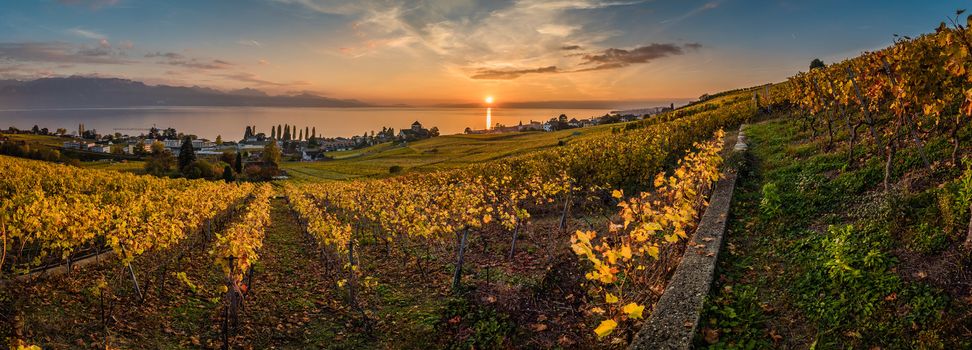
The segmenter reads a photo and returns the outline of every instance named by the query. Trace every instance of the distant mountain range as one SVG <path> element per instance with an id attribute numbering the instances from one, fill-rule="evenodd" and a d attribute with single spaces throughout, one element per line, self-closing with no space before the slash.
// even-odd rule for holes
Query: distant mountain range
<path id="1" fill-rule="evenodd" d="M 28 81 L 0 80 L 0 108 L 76 108 L 111 107 L 172 106 L 248 106 L 271 107 L 368 107 L 373 105 L 361 101 L 350 99 L 336 99 L 305 93 L 290 95 L 271 95 L 259 90 L 247 88 L 238 90 L 224 91 L 197 86 L 189 87 L 159 85 L 153 86 L 140 82 L 126 79 L 82 77 L 75 76 L 63 78 L 44 78 Z"/>

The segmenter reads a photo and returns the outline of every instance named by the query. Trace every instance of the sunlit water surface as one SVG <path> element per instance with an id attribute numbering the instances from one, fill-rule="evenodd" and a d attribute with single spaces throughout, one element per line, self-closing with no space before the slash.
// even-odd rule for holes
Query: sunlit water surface
<path id="1" fill-rule="evenodd" d="M 156 126 L 160 128 L 173 127 L 179 131 L 211 139 L 221 134 L 225 141 L 242 138 L 246 125 L 256 125 L 257 131 L 269 134 L 272 126 L 283 124 L 295 125 L 300 128 L 316 127 L 317 134 L 329 137 L 360 135 L 373 130 L 380 131 L 382 127 L 407 128 L 415 121 L 419 121 L 425 128 L 438 127 L 441 134 L 451 134 L 462 133 L 466 128 L 483 129 L 489 124 L 517 125 L 521 120 L 525 124 L 533 120 L 542 122 L 564 113 L 570 118 L 583 119 L 603 115 L 609 110 L 597 109 L 438 108 L 274 108 L 252 107 L 147 107 L 143 108 L 71 109 L 0 109 L 0 128 L 5 129 L 9 126 L 25 129 L 31 128 L 34 124 L 51 129 L 64 128 L 70 132 L 77 130 L 79 123 L 84 123 L 86 128 L 95 129 L 102 134 L 118 132 L 125 134 L 140 134 L 138 129 Z"/>

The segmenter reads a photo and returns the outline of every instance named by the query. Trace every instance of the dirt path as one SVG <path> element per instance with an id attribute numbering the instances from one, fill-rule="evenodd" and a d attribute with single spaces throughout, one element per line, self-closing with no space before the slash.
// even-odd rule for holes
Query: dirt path
<path id="1" fill-rule="evenodd" d="M 314 244 L 304 237 L 298 222 L 292 215 L 284 199 L 274 199 L 271 208 L 272 221 L 267 231 L 259 261 L 255 268 L 253 285 L 240 320 L 240 330 L 234 342 L 236 346 L 259 349 L 272 348 L 291 348 L 324 347 L 340 336 L 344 322 L 340 320 L 340 301 L 331 292 L 331 282 L 326 278 L 324 265 L 315 252 Z"/>

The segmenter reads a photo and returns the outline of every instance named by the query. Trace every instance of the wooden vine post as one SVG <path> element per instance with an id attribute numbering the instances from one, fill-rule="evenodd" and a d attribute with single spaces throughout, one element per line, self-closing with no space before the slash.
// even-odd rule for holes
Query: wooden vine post
<path id="1" fill-rule="evenodd" d="M 457 233 L 457 237 L 459 241 L 457 260 L 455 268 L 454 273 L 452 284 L 452 289 L 454 293 L 458 291 L 461 286 L 462 266 L 464 262 L 464 253 L 468 238 L 469 230 L 468 228 L 464 228 L 461 234 Z"/>
<path id="2" fill-rule="evenodd" d="M 515 252 L 516 242 L 518 234 L 518 231 L 520 227 L 520 221 L 519 217 L 517 217 L 514 232 L 513 230 L 511 245 L 509 253 L 508 259 L 512 260 Z"/>

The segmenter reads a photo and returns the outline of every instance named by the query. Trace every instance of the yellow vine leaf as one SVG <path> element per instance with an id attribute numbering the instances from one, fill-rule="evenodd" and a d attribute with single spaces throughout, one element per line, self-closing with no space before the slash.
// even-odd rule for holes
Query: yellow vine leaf
<path id="1" fill-rule="evenodd" d="M 622 246 L 620 253 L 621 257 L 625 259 L 626 260 L 630 260 L 632 257 L 632 251 L 631 246 L 626 244 L 627 245 Z"/>
<path id="2" fill-rule="evenodd" d="M 616 296 L 610 293 L 608 293 L 605 295 L 605 299 L 606 303 L 610 304 L 617 303 L 619 300 L 620 299 Z"/>
<path id="3" fill-rule="evenodd" d="M 629 318 L 637 319 L 641 319 L 643 316 L 643 311 L 645 307 L 643 305 L 639 305 L 633 302 L 624 306 L 622 309 L 623 312 L 628 315 Z"/>
<path id="4" fill-rule="evenodd" d="M 617 322 L 611 319 L 603 320 L 599 325 L 594 331 L 598 338 L 602 338 L 607 335 L 611 333 L 617 326 Z"/>
<path id="5" fill-rule="evenodd" d="M 647 248 L 647 251 L 648 255 L 656 259 L 660 258 L 659 257 L 659 249 L 657 246 L 653 245 Z"/>

